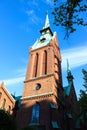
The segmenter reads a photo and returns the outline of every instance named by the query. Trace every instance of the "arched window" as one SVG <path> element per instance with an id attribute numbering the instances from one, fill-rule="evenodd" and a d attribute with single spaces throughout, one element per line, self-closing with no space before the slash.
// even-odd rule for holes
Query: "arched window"
<path id="1" fill-rule="evenodd" d="M 11 109 L 10 105 L 9 107 L 8 105 L 7 112 L 10 113 Z"/>
<path id="2" fill-rule="evenodd" d="M 38 54 L 36 54 L 34 63 L 33 76 L 34 77 L 38 76 L 37 75 L 38 65 Z"/>
<path id="3" fill-rule="evenodd" d="M 47 74 L 47 51 L 44 51 L 43 56 L 43 63 L 42 74 Z"/>
<path id="4" fill-rule="evenodd" d="M 32 113 L 32 118 L 31 122 L 34 123 L 39 123 L 40 110 L 40 106 L 38 102 L 37 104 L 33 106 Z"/>
<path id="5" fill-rule="evenodd" d="M 0 91 L 0 99 L 2 95 L 2 94 Z"/>
<path id="6" fill-rule="evenodd" d="M 6 99 L 4 99 L 2 103 L 2 109 L 4 109 L 6 101 Z"/>

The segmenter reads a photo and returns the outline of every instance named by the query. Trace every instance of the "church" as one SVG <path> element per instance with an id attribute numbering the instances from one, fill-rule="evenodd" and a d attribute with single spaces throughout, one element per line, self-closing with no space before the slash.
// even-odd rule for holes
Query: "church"
<path id="1" fill-rule="evenodd" d="M 66 87 L 63 86 L 62 79 L 62 71 L 61 64 L 62 60 L 59 46 L 56 32 L 53 32 L 50 26 L 50 22 L 49 20 L 48 13 L 46 13 L 46 16 L 45 23 L 43 27 L 40 31 L 40 36 L 32 46 L 30 49 L 29 54 L 28 63 L 25 80 L 24 82 L 24 86 L 22 95 L 18 97 L 14 97 L 16 96 L 10 94 L 6 89 L 3 82 L 0 86 L 0 106 L 3 110 L 4 109 L 14 116 L 17 121 L 18 129 L 19 130 L 26 126 L 34 126 L 39 130 L 70 130 L 74 128 L 74 124 L 75 124 L 74 120 L 76 112 L 76 106 L 75 106 L 77 99 L 73 81 L 73 76 L 69 67 L 69 64 L 67 60 L 67 79 L 68 83 Z"/>

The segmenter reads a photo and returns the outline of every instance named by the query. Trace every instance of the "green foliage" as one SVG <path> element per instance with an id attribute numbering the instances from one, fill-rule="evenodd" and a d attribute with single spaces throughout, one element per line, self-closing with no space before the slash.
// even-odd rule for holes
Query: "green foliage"
<path id="1" fill-rule="evenodd" d="M 82 71 L 84 76 L 83 78 L 84 80 L 84 84 L 83 85 L 85 88 L 87 92 L 87 71 L 83 69 Z"/>
<path id="2" fill-rule="evenodd" d="M 9 113 L 1 109 L 0 110 L 0 130 L 17 130 L 16 126 L 16 122 L 15 121 L 11 115 L 9 115 Z"/>
<path id="3" fill-rule="evenodd" d="M 78 105 L 80 109 L 80 115 L 79 116 L 83 118 L 83 121 L 87 121 L 87 91 L 86 93 L 87 89 L 87 71 L 83 69 L 82 71 L 83 75 L 84 84 L 83 85 L 85 88 L 85 90 L 80 90 L 80 97 L 78 103 Z"/>
<path id="4" fill-rule="evenodd" d="M 62 0 L 54 0 L 54 9 L 52 13 L 54 16 L 54 24 L 57 26 L 61 26 L 65 28 L 66 30 L 65 38 L 68 38 L 70 34 L 76 31 L 76 26 L 74 25 L 78 25 L 87 26 L 87 21 L 86 23 L 82 15 L 80 14 L 86 12 L 87 10 L 87 3 L 86 5 L 87 0 L 85 0 L 85 3 L 84 0 L 66 0 L 66 2 L 59 2 Z"/>
<path id="5" fill-rule="evenodd" d="M 81 111 L 82 111 L 86 112 L 87 110 L 87 92 L 86 94 L 87 88 L 87 71 L 83 69 L 82 71 L 83 75 L 84 84 L 83 85 L 85 88 L 85 90 L 80 90 L 80 93 L 79 104 Z"/>
<path id="6" fill-rule="evenodd" d="M 79 101 L 80 110 L 86 112 L 87 112 L 87 94 L 82 90 L 79 92 L 81 93 Z"/>

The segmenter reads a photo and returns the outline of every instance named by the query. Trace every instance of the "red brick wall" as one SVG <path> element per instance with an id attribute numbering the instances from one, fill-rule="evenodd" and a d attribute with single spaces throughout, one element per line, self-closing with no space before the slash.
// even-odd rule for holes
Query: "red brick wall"
<path id="1" fill-rule="evenodd" d="M 30 123 L 31 122 L 32 106 L 37 102 L 41 103 L 40 104 L 40 124 L 46 126 L 46 130 L 52 130 L 51 121 L 57 121 L 58 123 L 58 118 L 57 111 L 53 112 L 52 111 L 50 108 L 50 102 L 52 102 L 56 104 L 58 109 L 58 104 L 57 97 L 59 96 L 58 93 L 59 88 L 62 86 L 61 71 L 59 65 L 59 61 L 61 64 L 61 58 L 60 51 L 57 44 L 57 39 L 55 36 L 54 40 L 51 40 L 50 44 L 46 46 L 39 48 L 35 50 L 30 49 L 30 54 L 29 61 L 26 74 L 26 78 L 25 79 L 23 92 L 22 96 L 22 100 L 21 105 L 22 103 L 20 110 L 18 111 L 17 118 L 19 126 L 20 127 L 22 127 Z M 47 73 L 43 75 L 43 71 L 44 67 L 43 62 L 44 57 L 43 56 L 45 50 L 47 53 Z M 35 77 L 33 77 L 33 74 L 35 58 L 36 54 L 38 54 L 38 61 L 37 76 Z M 36 85 L 39 84 L 41 85 L 41 88 L 38 90 L 36 90 Z M 43 94 L 43 96 L 40 96 L 40 94 Z M 60 85 L 57 83 L 60 82 Z M 48 94 L 48 95 L 45 94 L 49 93 Z M 50 93 L 52 94 L 49 94 Z"/>
<path id="2" fill-rule="evenodd" d="M 4 99 L 6 100 L 4 108 L 6 110 L 8 110 L 9 105 L 11 108 L 10 114 L 12 114 L 13 111 L 12 110 L 15 105 L 15 102 L 12 98 L 10 94 L 9 95 L 6 89 L 5 89 L 3 84 L 1 84 L 0 87 L 0 93 L 2 93 L 1 97 L 0 98 L 0 107 L 1 109 Z"/>
<path id="3" fill-rule="evenodd" d="M 22 105 L 20 111 L 18 113 L 17 118 L 20 129 L 21 128 L 25 126 L 26 126 L 26 125 L 31 123 L 32 109 L 33 105 L 35 105 L 37 101 L 40 105 L 40 125 L 44 125 L 46 126 L 46 130 L 50 130 L 51 128 L 51 121 L 55 120 L 56 121 L 57 121 L 57 111 L 55 112 L 54 110 L 54 113 L 52 113 L 50 106 L 50 102 L 54 102 L 57 106 L 59 104 L 56 104 L 56 100 L 55 96 L 51 95 L 47 96 L 44 96 L 36 98 L 26 99 L 28 100 L 22 100 Z M 56 113 L 56 115 L 54 114 L 55 113 Z"/>

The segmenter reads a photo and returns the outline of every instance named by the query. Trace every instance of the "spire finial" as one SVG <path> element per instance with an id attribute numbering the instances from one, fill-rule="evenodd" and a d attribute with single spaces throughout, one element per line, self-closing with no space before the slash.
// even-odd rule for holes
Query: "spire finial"
<path id="1" fill-rule="evenodd" d="M 71 75 L 71 71 L 68 60 L 67 58 L 67 75 L 70 76 Z"/>
<path id="2" fill-rule="evenodd" d="M 70 68 L 69 63 L 67 58 L 67 73 L 70 72 Z"/>
<path id="3" fill-rule="evenodd" d="M 46 13 L 46 17 L 45 24 L 43 28 L 46 28 L 50 26 L 48 14 L 48 10 Z"/>
<path id="4" fill-rule="evenodd" d="M 73 80 L 73 76 L 71 72 L 71 68 L 70 70 L 68 59 L 67 60 L 67 78 L 69 83 Z"/>

